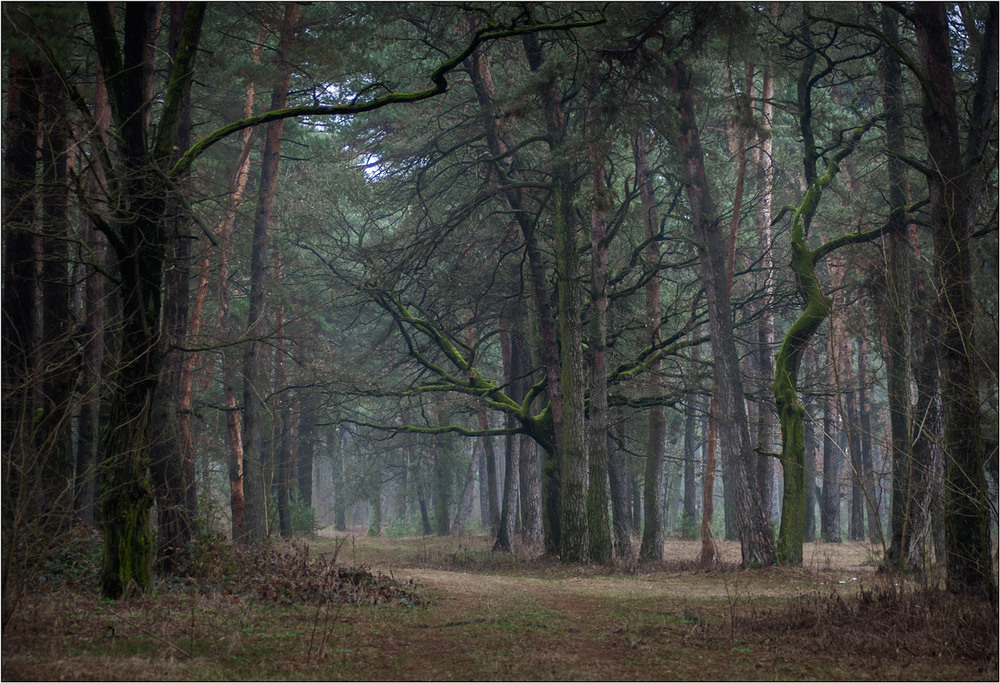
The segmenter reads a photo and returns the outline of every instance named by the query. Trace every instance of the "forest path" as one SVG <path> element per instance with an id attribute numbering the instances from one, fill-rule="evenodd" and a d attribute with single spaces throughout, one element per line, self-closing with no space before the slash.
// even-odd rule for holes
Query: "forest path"
<path id="1" fill-rule="evenodd" d="M 561 680 L 704 679 L 709 660 L 722 678 L 747 672 L 747 657 L 758 658 L 748 666 L 774 666 L 780 653 L 741 652 L 735 632 L 722 643 L 719 628 L 708 629 L 708 624 L 729 623 L 736 615 L 789 598 L 789 593 L 852 591 L 874 569 L 864 566 L 866 551 L 860 546 L 816 548 L 804 568 L 751 571 L 721 568 L 710 572 L 644 571 L 640 573 L 611 573 L 596 567 L 555 567 L 540 571 L 519 572 L 475 567 L 474 571 L 420 567 L 405 562 L 382 566 L 398 579 L 415 581 L 431 599 L 429 607 L 416 610 L 408 622 L 382 641 L 379 658 L 369 663 L 389 676 L 403 668 L 415 679 L 510 679 Z M 718 653 L 735 649 L 728 663 L 719 663 Z M 719 549 L 731 555 L 733 548 Z"/>

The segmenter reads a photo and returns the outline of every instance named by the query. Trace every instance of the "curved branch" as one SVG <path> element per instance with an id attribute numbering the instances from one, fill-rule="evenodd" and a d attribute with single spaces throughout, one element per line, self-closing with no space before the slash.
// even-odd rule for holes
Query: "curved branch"
<path id="1" fill-rule="evenodd" d="M 440 64 L 430 73 L 431 87 L 411 92 L 392 92 L 368 101 L 337 105 L 307 105 L 282 108 L 232 122 L 218 129 L 196 143 L 185 152 L 170 170 L 170 176 L 177 176 L 188 170 L 195 160 L 210 147 L 221 140 L 243 129 L 275 121 L 302 116 L 348 116 L 375 110 L 393 104 L 418 102 L 446 92 L 448 87 L 447 75 L 457 67 L 481 45 L 490 41 L 513 36 L 550 30 L 568 30 L 599 25 L 606 20 L 602 14 L 598 19 L 556 24 L 537 23 L 529 16 L 527 25 L 522 26 L 512 25 L 506 27 L 488 26 L 476 32 L 466 47 L 456 55 Z"/>
<path id="2" fill-rule="evenodd" d="M 514 434 L 525 433 L 523 427 L 486 429 L 470 429 L 456 425 L 448 425 L 437 427 L 422 427 L 414 425 L 390 425 L 346 418 L 341 421 L 348 423 L 383 431 L 391 431 L 397 433 L 436 434 L 455 433 L 466 437 L 500 436 Z"/>
<path id="3" fill-rule="evenodd" d="M 813 250 L 811 257 L 813 265 L 830 253 L 844 246 L 851 244 L 857 244 L 869 242 L 879 237 L 890 229 L 891 223 L 887 223 L 882 226 L 869 231 L 863 232 L 848 233 L 830 240 Z M 911 213 L 928 204 L 930 200 L 926 199 L 901 209 L 906 213 Z"/>

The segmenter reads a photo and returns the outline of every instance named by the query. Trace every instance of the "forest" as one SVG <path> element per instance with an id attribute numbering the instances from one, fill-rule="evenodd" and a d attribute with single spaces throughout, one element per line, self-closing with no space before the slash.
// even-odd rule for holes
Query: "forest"
<path id="1" fill-rule="evenodd" d="M 633 3 L 285 2 L 2 3 L 2 561 L 4 678 L 653 679 L 753 678 L 996 678 L 997 670 L 1000 295 L 997 2 Z M 463 665 L 435 670 L 423 648 L 450 651 Z M 552 650 L 524 669 L 519 646 Z M 679 660 L 679 641 L 708 660 Z M 281 628 L 302 652 L 281 652 Z M 862 654 L 852 670 L 835 653 Z"/>

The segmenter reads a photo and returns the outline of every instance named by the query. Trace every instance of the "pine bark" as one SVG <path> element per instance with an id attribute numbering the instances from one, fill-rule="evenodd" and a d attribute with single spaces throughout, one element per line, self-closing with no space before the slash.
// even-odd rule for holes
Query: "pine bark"
<path id="1" fill-rule="evenodd" d="M 120 49 L 108 6 L 93 3 L 89 8 L 96 47 L 107 82 L 112 114 L 119 133 L 116 139 L 120 155 L 120 174 L 113 184 L 119 194 L 111 203 L 116 229 L 105 225 L 114 249 L 121 281 L 121 321 L 119 365 L 114 381 L 102 469 L 102 494 L 104 550 L 101 578 L 103 595 L 118 599 L 131 585 L 142 591 L 149 585 L 152 544 L 148 523 L 152 494 L 148 476 L 152 442 L 152 407 L 163 359 L 160 330 L 161 308 L 161 284 L 166 252 L 162 222 L 170 189 L 157 169 L 167 162 L 175 145 L 183 98 L 189 89 L 205 7 L 194 2 L 185 12 L 181 38 L 154 136 L 149 136 L 150 99 L 145 97 L 151 38 L 155 33 L 156 7 L 127 5 L 124 20 L 124 42 Z M 104 169 L 109 175 L 116 169 Z"/>
<path id="2" fill-rule="evenodd" d="M 69 271 L 65 265 L 69 262 L 68 241 L 69 237 L 67 167 L 69 133 L 65 97 L 62 86 L 54 72 L 46 69 L 42 78 L 42 105 L 40 143 L 41 184 L 40 254 L 41 331 L 38 362 L 40 370 L 35 420 L 35 447 L 40 463 L 37 519 L 48 534 L 66 530 L 70 524 L 74 490 L 74 464 L 71 402 L 79 360 L 72 339 Z"/>
<path id="3" fill-rule="evenodd" d="M 947 582 L 950 591 L 997 599 L 993 568 L 979 423 L 978 384 L 973 352 L 973 295 L 971 287 L 970 242 L 982 181 L 980 173 L 973 173 L 983 153 L 988 122 L 993 118 L 997 88 L 997 7 L 990 4 L 983 44 L 985 53 L 978 55 L 977 94 L 973 106 L 970 135 L 963 151 L 957 107 L 947 6 L 940 3 L 915 4 L 912 13 L 917 38 L 919 63 L 929 87 L 925 88 L 922 115 L 925 141 L 929 159 L 927 177 L 934 248 L 935 274 L 938 286 L 939 358 L 943 419 L 942 444 L 947 482 L 945 500 L 945 530 Z"/>
<path id="4" fill-rule="evenodd" d="M 193 536 L 193 522 L 197 507 L 189 507 L 189 491 L 194 485 L 192 460 L 189 468 L 185 467 L 184 438 L 180 430 L 182 420 L 180 403 L 184 356 L 174 348 L 183 342 L 188 333 L 190 286 L 190 236 L 188 232 L 189 219 L 185 215 L 178 199 L 170 199 L 164 219 L 167 232 L 167 268 L 164 276 L 162 334 L 165 348 L 163 366 L 156 393 L 154 410 L 156 414 L 150 473 L 156 501 L 157 519 L 157 565 L 162 572 L 170 573 L 174 568 Z M 168 46 L 170 58 L 176 60 L 187 3 L 175 3 L 170 6 L 171 19 Z M 176 145 L 177 149 L 186 149 L 191 143 L 191 124 L 190 96 L 181 100 Z M 176 185 L 184 192 L 186 178 L 175 178 Z M 176 161 L 178 152 L 171 156 Z"/>
<path id="5" fill-rule="evenodd" d="M 821 514 L 820 522 L 822 539 L 826 542 L 841 542 L 840 506 L 841 487 L 840 482 L 840 467 L 842 457 L 838 447 L 837 435 L 840 431 L 840 421 L 835 398 L 831 392 L 824 399 L 823 436 L 823 460 Z M 828 342 L 827 361 L 828 376 L 832 379 L 835 353 L 833 339 L 835 335 L 830 335 Z M 830 381 L 829 386 L 835 386 L 834 382 Z"/>
<path id="6" fill-rule="evenodd" d="M 907 347 L 910 275 L 907 235 L 907 218 L 903 209 L 907 199 L 904 162 L 894 154 L 887 158 L 888 183 L 888 197 L 890 213 L 888 235 L 888 262 L 886 268 L 887 313 L 886 318 L 886 363 L 888 408 L 890 425 L 892 474 L 891 485 L 890 534 L 886 562 L 897 570 L 903 569 L 913 535 L 914 463 L 911 442 L 908 351 Z M 880 72 L 883 90 L 883 108 L 886 114 L 886 141 L 889 149 L 905 151 L 902 68 L 899 56 L 891 47 L 883 46 L 881 51 Z M 899 35 L 898 16 L 894 11 L 883 9 L 881 22 L 884 35 L 895 43 Z"/>
<path id="7" fill-rule="evenodd" d="M 627 560 L 632 558 L 631 532 L 632 532 L 630 503 L 630 482 L 628 452 L 619 448 L 613 448 L 610 453 L 609 460 L 609 483 L 612 512 L 612 526 L 615 558 L 621 560 Z M 623 420 L 620 415 L 616 415 L 617 431 L 617 441 L 623 441 L 626 433 L 626 428 Z"/>
<path id="8" fill-rule="evenodd" d="M 663 497 L 662 486 L 665 449 L 665 407 L 658 405 L 650 408 L 647 426 L 646 462 L 643 495 L 644 519 L 642 538 L 639 555 L 642 560 L 662 560 L 664 541 Z M 644 239 L 646 243 L 644 256 L 646 269 L 650 274 L 645 287 L 645 332 L 643 343 L 653 346 L 660 341 L 660 326 L 662 318 L 660 303 L 660 281 L 657 273 L 660 257 L 655 236 L 658 229 L 658 222 L 654 205 L 653 189 L 648 164 L 647 148 L 648 142 L 638 131 L 633 137 L 633 150 L 636 162 L 636 179 L 639 186 Z M 664 389 L 661 373 L 662 363 L 658 359 L 649 368 L 651 396 L 661 395 Z"/>
<path id="9" fill-rule="evenodd" d="M 231 319 L 229 305 L 231 294 L 230 265 L 232 256 L 235 223 L 244 196 L 250 173 L 250 154 L 254 138 L 253 129 L 248 128 L 241 131 L 241 151 L 229 181 L 226 207 L 216 229 L 219 242 L 219 255 L 217 289 L 218 310 L 217 317 L 217 328 L 222 338 L 228 337 L 231 329 Z M 232 348 L 224 347 L 221 351 L 222 385 L 228 444 L 228 472 L 230 483 L 231 538 L 238 543 L 245 536 L 244 454 L 241 422 L 236 395 L 236 361 Z M 200 327 L 201 313 L 208 290 L 211 250 L 206 247 L 202 260 L 195 296 L 195 309 L 192 315 L 192 336 L 196 338 Z M 191 406 L 191 384 L 194 371 L 194 359 L 193 354 L 188 360 L 182 385 L 182 406 Z M 245 118 L 253 114 L 255 100 L 255 83 L 251 79 L 246 87 L 243 111 Z M 266 34 L 262 28 L 253 55 L 253 63 L 259 63 Z"/>
<path id="10" fill-rule="evenodd" d="M 4 127 L 4 160 L 2 194 L 3 232 L 2 334 L 2 350 L 0 354 L 3 409 L 0 413 L 3 431 L 3 518 L 6 525 L 3 536 L 3 585 L 6 598 L 9 561 L 14 540 L 34 518 L 31 508 L 37 476 L 32 424 L 35 412 L 34 393 L 38 339 L 36 285 L 37 206 L 37 147 L 40 105 L 39 82 L 41 67 L 21 54 L 12 53 L 8 65 L 7 115 Z"/>
<path id="11" fill-rule="evenodd" d="M 609 422 L 607 366 L 608 253 L 607 214 L 609 208 L 603 164 L 597 145 L 592 142 L 590 146 L 591 178 L 595 200 L 591 215 L 591 294 L 593 304 L 590 335 L 591 371 L 588 431 L 589 436 L 587 506 L 590 560 L 599 564 L 611 564 L 613 550 L 608 509 L 608 464 Z"/>
<path id="12" fill-rule="evenodd" d="M 774 563 L 776 554 L 773 536 L 762 509 L 756 475 L 756 456 L 751 447 L 743 396 L 743 385 L 733 331 L 734 323 L 726 277 L 725 256 L 720 224 L 711 198 L 695 116 L 690 80 L 685 64 L 678 61 L 671 76 L 675 90 L 679 96 L 678 109 L 680 120 L 677 145 L 682 158 L 682 176 L 686 187 L 694 236 L 708 309 L 709 325 L 716 377 L 714 394 L 718 402 L 719 426 L 727 451 L 728 468 L 734 480 L 733 493 L 744 566 L 766 566 Z"/>
<path id="13" fill-rule="evenodd" d="M 267 413 L 265 398 L 268 392 L 263 339 L 268 335 L 267 310 L 268 257 L 270 249 L 270 232 L 281 150 L 281 139 L 284 120 L 280 119 L 268 124 L 262 145 L 260 181 L 255 215 L 250 268 L 250 287 L 247 335 L 250 340 L 243 367 L 244 390 L 243 397 L 244 481 L 246 533 L 244 541 L 249 547 L 259 547 L 266 541 L 268 534 L 268 499 L 269 481 L 267 475 L 264 430 Z M 277 59 L 285 60 L 294 40 L 299 8 L 297 3 L 287 2 L 280 32 Z M 270 110 L 282 109 L 286 106 L 291 65 L 282 64 L 280 76 L 272 93 Z"/>

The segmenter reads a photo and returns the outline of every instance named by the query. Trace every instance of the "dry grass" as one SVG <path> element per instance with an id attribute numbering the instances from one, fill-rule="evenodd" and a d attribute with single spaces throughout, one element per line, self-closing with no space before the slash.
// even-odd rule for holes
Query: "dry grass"
<path id="1" fill-rule="evenodd" d="M 239 562 L 239 570 L 216 557 L 204 565 L 200 577 L 161 583 L 154 592 L 125 603 L 105 603 L 85 583 L 51 582 L 28 593 L 4 631 L 3 679 L 125 680 L 253 679 L 258 680 L 568 680 L 872 679 L 997 680 L 997 615 L 990 606 L 962 601 L 935 590 L 900 590 L 870 566 L 871 550 L 863 544 L 809 544 L 803 568 L 737 569 L 738 546 L 722 543 L 717 550 L 723 562 L 708 572 L 695 568 L 698 543 L 668 540 L 665 563 L 632 565 L 618 569 L 566 566 L 526 550 L 513 556 L 490 553 L 489 539 L 473 535 L 457 538 L 371 539 L 361 535 L 328 535 L 302 545 L 280 547 L 266 560 Z"/>

